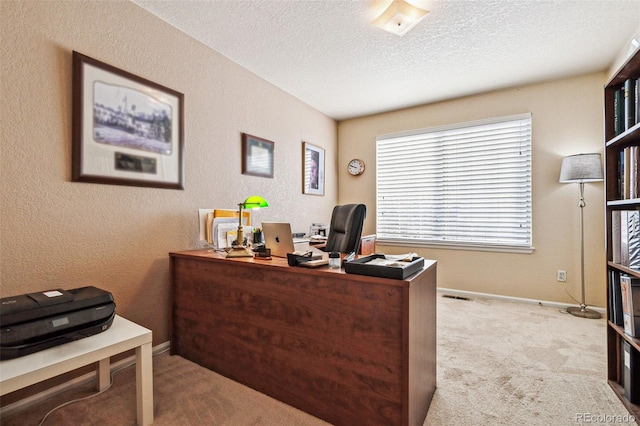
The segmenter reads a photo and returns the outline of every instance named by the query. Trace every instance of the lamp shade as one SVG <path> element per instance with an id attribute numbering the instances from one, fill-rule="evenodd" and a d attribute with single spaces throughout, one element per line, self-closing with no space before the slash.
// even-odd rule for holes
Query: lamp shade
<path id="1" fill-rule="evenodd" d="M 588 153 L 586 154 L 579 154 L 567 156 L 563 158 L 562 163 L 559 181 L 561 183 L 571 183 L 592 182 L 603 181 L 603 169 L 601 157 L 601 154 L 597 153 Z"/>
<path id="2" fill-rule="evenodd" d="M 255 195 L 249 197 L 242 203 L 242 207 L 246 209 L 262 208 L 267 207 L 268 207 L 268 203 L 263 197 Z"/>

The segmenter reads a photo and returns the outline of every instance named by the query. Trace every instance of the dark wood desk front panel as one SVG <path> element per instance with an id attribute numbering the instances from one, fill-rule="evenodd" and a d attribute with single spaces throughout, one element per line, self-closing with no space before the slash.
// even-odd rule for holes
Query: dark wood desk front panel
<path id="1" fill-rule="evenodd" d="M 170 253 L 173 277 L 172 294 L 171 352 L 334 424 L 343 425 L 422 425 L 435 389 L 436 365 L 436 263 L 428 260 L 426 269 L 406 280 L 394 280 L 356 275 L 325 269 L 291 268 L 283 260 L 228 259 L 206 250 Z"/>

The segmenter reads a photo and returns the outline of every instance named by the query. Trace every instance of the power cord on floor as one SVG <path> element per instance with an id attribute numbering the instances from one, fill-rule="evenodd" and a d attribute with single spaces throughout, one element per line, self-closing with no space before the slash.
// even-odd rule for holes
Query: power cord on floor
<path id="1" fill-rule="evenodd" d="M 576 304 L 580 305 L 581 302 L 580 302 L 573 297 L 569 292 L 567 289 L 566 284 L 566 282 L 563 287 L 566 293 Z M 561 313 L 567 314 L 568 312 L 566 308 L 565 309 L 558 311 Z"/>
<path id="2" fill-rule="evenodd" d="M 72 404 L 78 402 L 92 398 L 97 396 L 107 391 L 112 387 L 113 383 L 113 378 L 115 374 L 134 364 L 129 365 L 113 371 L 110 375 L 110 382 L 108 386 L 104 389 L 96 393 L 80 398 L 68 401 L 55 407 L 45 414 L 38 426 L 42 426 L 49 415 L 61 408 Z M 168 347 L 157 353 L 153 354 L 154 357 L 169 351 L 170 347 Z"/>
<path id="3" fill-rule="evenodd" d="M 38 426 L 42 426 L 49 415 L 59 409 L 71 404 L 92 398 L 101 394 L 107 391 L 112 387 L 113 383 L 113 377 L 114 373 L 110 374 L 110 383 L 108 387 L 94 394 L 85 397 L 72 400 L 59 405 L 55 407 L 45 414 Z"/>

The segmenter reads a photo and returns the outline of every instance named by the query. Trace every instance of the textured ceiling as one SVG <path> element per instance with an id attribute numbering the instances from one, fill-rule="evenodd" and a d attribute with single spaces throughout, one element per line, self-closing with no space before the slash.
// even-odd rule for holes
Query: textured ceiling
<path id="1" fill-rule="evenodd" d="M 606 70 L 640 25 L 640 0 L 579 1 L 513 0 L 409 0 L 431 11 L 426 18 L 402 38 L 370 25 L 391 0 L 211 0 L 189 1 L 132 0 L 143 8 L 313 107 L 337 120 L 366 115 L 508 87 Z"/>

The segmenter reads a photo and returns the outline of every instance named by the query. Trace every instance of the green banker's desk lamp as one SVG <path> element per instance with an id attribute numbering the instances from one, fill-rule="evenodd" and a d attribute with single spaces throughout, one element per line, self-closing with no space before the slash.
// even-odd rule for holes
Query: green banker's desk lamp
<path id="1" fill-rule="evenodd" d="M 232 246 L 226 256 L 230 258 L 237 257 L 254 257 L 253 252 L 243 244 L 244 238 L 244 233 L 242 223 L 242 209 L 255 209 L 268 207 L 268 202 L 261 196 L 254 195 L 249 197 L 243 202 L 238 204 L 239 211 L 238 213 L 239 223 L 237 231 L 237 245 Z"/>

